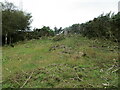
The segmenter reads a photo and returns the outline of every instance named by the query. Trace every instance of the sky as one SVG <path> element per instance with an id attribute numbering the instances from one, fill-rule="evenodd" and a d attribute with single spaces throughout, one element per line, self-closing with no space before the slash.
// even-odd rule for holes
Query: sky
<path id="1" fill-rule="evenodd" d="M 80 23 L 84 23 L 95 18 L 96 16 L 97 18 L 100 14 L 105 13 L 105 14 L 111 12 L 109 11 L 116 13 L 118 12 L 118 1 L 120 1 L 120 0 L 6 0 L 13 3 L 24 11 L 30 13 L 31 13 L 33 21 L 31 25 L 32 28 L 42 28 L 44 26 L 50 26 L 50 28 L 59 27 L 57 28 L 62 27 L 64 28 L 72 25 L 73 24 Z M 0 0 L 0 1 L 4 2 L 4 0 Z"/>

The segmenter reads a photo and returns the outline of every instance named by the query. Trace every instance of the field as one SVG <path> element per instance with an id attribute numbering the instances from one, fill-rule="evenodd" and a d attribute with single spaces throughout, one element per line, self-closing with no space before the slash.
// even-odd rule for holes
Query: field
<path id="1" fill-rule="evenodd" d="M 10 88 L 8 87 L 17 88 L 117 88 L 118 86 L 118 72 L 119 68 L 118 61 L 118 47 L 117 43 L 114 43 L 110 41 L 107 41 L 99 39 L 98 40 L 94 39 L 90 39 L 83 37 L 79 35 L 74 35 L 76 36 L 67 36 L 61 40 L 57 41 L 51 37 L 52 38 L 44 38 L 36 40 L 24 41 L 15 44 L 14 47 L 9 46 L 5 46 L 2 48 L 3 50 L 2 64 L 3 78 L 2 85 L 3 83 L 3 88 Z"/>

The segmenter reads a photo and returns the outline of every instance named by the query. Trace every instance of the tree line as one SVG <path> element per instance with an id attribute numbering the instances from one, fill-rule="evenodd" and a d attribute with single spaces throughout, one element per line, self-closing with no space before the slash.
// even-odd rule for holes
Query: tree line
<path id="1" fill-rule="evenodd" d="M 20 41 L 34 39 L 38 39 L 42 37 L 55 36 L 55 35 L 64 34 L 64 33 L 66 30 L 68 34 L 80 34 L 86 37 L 91 38 L 99 38 L 108 39 L 116 42 L 120 42 L 120 36 L 119 38 L 120 28 L 120 13 L 114 14 L 109 13 L 104 15 L 105 14 L 102 14 L 96 18 L 85 23 L 79 24 L 74 24 L 70 26 L 63 29 L 62 28 L 62 27 L 59 28 L 55 27 L 54 30 L 52 29 L 48 26 L 44 26 L 41 28 L 35 28 L 32 30 L 30 30 L 30 25 L 32 22 L 32 18 L 31 14 L 18 9 L 13 3 L 5 2 L 6 3 L 1 3 L 2 5 L 2 43 L 3 45 L 7 44 L 11 44 Z"/>
<path id="2" fill-rule="evenodd" d="M 10 44 L 20 41 L 34 39 L 38 39 L 39 37 L 46 36 L 53 36 L 54 34 L 53 30 L 51 29 L 49 28 L 51 27 L 45 26 L 44 26 L 40 29 L 36 29 L 30 30 L 30 25 L 32 21 L 32 17 L 30 13 L 25 12 L 17 8 L 14 4 L 9 2 L 4 2 L 6 3 L 1 3 L 2 7 L 2 45 L 8 44 L 12 45 Z"/>
<path id="3" fill-rule="evenodd" d="M 68 32 L 69 33 L 80 34 L 86 37 L 91 38 L 97 38 L 108 39 L 116 42 L 120 42 L 120 36 L 119 38 L 120 30 L 120 12 L 116 13 L 118 14 L 109 13 L 104 15 L 105 14 L 102 14 L 96 18 L 93 18 L 95 19 L 89 21 L 85 23 L 79 24 L 73 24 L 73 25 L 66 28 L 63 30 L 67 30 Z"/>

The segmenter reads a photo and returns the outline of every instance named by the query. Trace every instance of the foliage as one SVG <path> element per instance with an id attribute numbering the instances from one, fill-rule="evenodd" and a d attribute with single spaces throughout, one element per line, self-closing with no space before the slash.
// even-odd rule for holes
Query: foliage
<path id="1" fill-rule="evenodd" d="M 90 38 L 97 38 L 110 39 L 110 40 L 119 42 L 120 40 L 119 36 L 120 30 L 120 13 L 117 13 L 116 15 L 109 13 L 105 15 L 103 14 L 102 14 L 96 18 L 93 18 L 95 19 L 89 21 L 85 23 L 79 24 L 74 24 L 71 26 L 64 29 L 64 30 L 69 31 L 67 32 L 74 34 L 72 33 L 82 34 L 82 35 L 87 37 Z"/>
<path id="2" fill-rule="evenodd" d="M 63 31 L 61 26 L 59 29 L 56 27 L 54 27 L 54 31 L 55 35 L 61 34 L 60 33 Z"/>
<path id="3" fill-rule="evenodd" d="M 71 28 L 70 33 L 75 33 L 79 34 L 80 32 L 80 24 L 74 24 L 69 28 Z"/>
<path id="4" fill-rule="evenodd" d="M 112 32 L 114 37 L 119 41 L 120 41 L 120 36 L 119 38 L 120 30 L 120 11 L 119 13 L 113 16 L 112 15 L 111 22 L 111 32 Z"/>
<path id="5" fill-rule="evenodd" d="M 2 25 L 3 37 L 4 37 L 7 39 L 2 38 L 4 39 L 2 40 L 6 40 L 6 44 L 9 43 L 14 42 L 12 41 L 16 39 L 17 38 L 13 38 L 12 35 L 18 33 L 19 31 L 24 32 L 25 32 L 25 31 L 30 29 L 31 17 L 32 17 L 31 14 L 21 11 L 15 8 L 14 4 L 7 2 L 3 3 L 5 4 L 1 4 L 3 5 L 2 16 Z M 19 38 L 21 37 L 17 37 L 18 35 L 15 37 Z M 22 37 L 24 37 L 23 35 Z M 9 38 L 9 42 L 8 40 Z"/>
<path id="6" fill-rule="evenodd" d="M 52 29 L 49 28 L 51 27 L 44 26 L 40 29 L 34 29 L 34 31 L 38 36 L 38 37 L 47 36 L 54 36 L 54 33 Z M 37 33 L 38 33 L 39 34 L 37 34 Z"/>

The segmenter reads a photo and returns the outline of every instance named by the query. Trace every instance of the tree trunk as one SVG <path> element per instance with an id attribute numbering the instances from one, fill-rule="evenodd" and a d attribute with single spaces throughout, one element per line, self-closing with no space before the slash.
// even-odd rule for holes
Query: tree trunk
<path id="1" fill-rule="evenodd" d="M 6 32 L 5 39 L 5 44 L 7 44 L 8 40 L 8 34 Z"/>
<path id="2" fill-rule="evenodd" d="M 9 44 L 11 45 L 11 44 L 12 39 L 10 35 L 10 40 Z"/>

